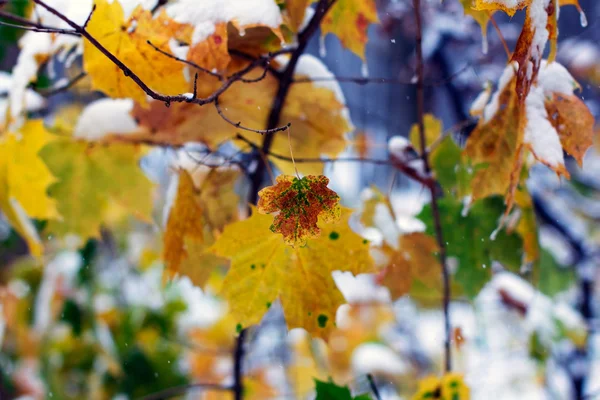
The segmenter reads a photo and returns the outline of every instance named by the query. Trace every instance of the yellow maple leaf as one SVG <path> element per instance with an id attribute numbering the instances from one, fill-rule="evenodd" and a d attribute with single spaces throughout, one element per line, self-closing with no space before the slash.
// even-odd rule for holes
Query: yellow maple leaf
<path id="1" fill-rule="evenodd" d="M 291 123 L 290 138 L 284 133 L 275 135 L 270 151 L 276 155 L 285 157 L 268 156 L 270 160 L 285 174 L 294 174 L 294 168 L 289 155 L 290 144 L 296 158 L 317 158 L 323 155 L 334 157 L 344 150 L 347 144 L 346 134 L 351 128 L 348 120 L 344 114 L 345 107 L 336 97 L 334 92 L 326 88 L 307 83 L 292 86 L 286 99 L 279 124 Z M 227 140 L 235 138 L 240 130 L 223 120 L 212 105 L 200 106 L 189 104 L 173 104 L 168 108 L 161 102 L 151 102 L 148 110 L 135 105 L 132 115 L 140 122 L 143 132 L 120 137 L 119 140 L 138 141 L 176 145 L 182 145 L 187 142 L 201 142 L 212 148 L 216 148 Z M 277 88 L 278 80 L 268 74 L 263 80 L 249 84 L 236 82 L 220 97 L 219 104 L 225 115 L 232 121 L 241 121 L 244 126 L 259 128 L 266 127 L 269 113 Z M 318 175 L 323 172 L 323 163 L 297 163 L 298 170 L 303 174 Z M 243 136 L 260 148 L 264 139 L 263 135 L 251 132 L 243 132 Z M 207 87 L 199 87 L 199 95 L 212 93 L 216 86 L 203 83 Z M 247 76 L 250 79 L 260 76 L 263 71 L 257 70 Z M 242 148 L 250 150 L 247 143 L 239 143 Z"/>
<path id="2" fill-rule="evenodd" d="M 195 168 L 194 172 L 180 171 L 180 177 L 177 196 L 169 217 L 164 237 L 164 258 L 167 264 L 166 276 L 171 277 L 178 274 L 188 276 L 197 286 L 204 286 L 214 268 L 228 263 L 225 259 L 206 252 L 207 248 L 214 243 L 215 234 L 221 232 L 226 225 L 238 219 L 238 211 L 239 197 L 234 191 L 234 186 L 241 173 L 238 169 L 226 168 L 218 168 L 212 169 L 206 173 L 202 168 Z"/>
<path id="3" fill-rule="evenodd" d="M 372 271 L 372 262 L 368 250 L 368 243 L 352 231 L 348 225 L 350 210 L 343 210 L 341 221 L 320 225 L 324 235 L 317 239 L 308 239 L 305 246 L 293 248 L 285 244 L 281 236 L 271 233 L 272 217 L 263 215 L 253 210 L 252 216 L 246 220 L 229 225 L 210 250 L 216 254 L 231 259 L 231 267 L 223 284 L 223 294 L 228 301 L 232 312 L 243 327 L 258 323 L 274 301 L 280 298 L 289 328 L 302 327 L 315 336 L 326 338 L 334 326 L 336 310 L 345 300 L 337 288 L 331 274 L 334 270 L 348 271 L 357 274 Z"/>
<path id="4" fill-rule="evenodd" d="M 151 13 L 138 6 L 126 22 L 120 1 L 95 0 L 96 8 L 87 26 L 88 32 L 101 43 L 104 47 L 121 61 L 152 89 L 165 95 L 173 95 L 189 92 L 190 85 L 184 78 L 184 64 L 162 54 L 150 45 L 148 41 L 163 51 L 170 54 L 169 41 L 189 28 L 173 21 L 164 13 L 154 19 Z M 114 98 L 131 98 L 141 104 L 146 104 L 146 95 L 138 85 L 91 43 L 85 39 L 83 58 L 84 69 L 92 79 L 92 87 Z"/>
<path id="5" fill-rule="evenodd" d="M 423 233 L 416 232 L 403 235 L 399 238 L 399 250 L 395 250 L 385 244 L 383 249 L 388 257 L 388 262 L 386 267 L 378 276 L 378 282 L 389 288 L 393 301 L 406 294 L 410 291 L 414 279 L 418 279 L 422 283 L 427 286 L 436 287 L 440 287 L 440 271 L 439 262 L 434 253 L 439 249 L 434 238 Z"/>
<path id="6" fill-rule="evenodd" d="M 174 203 L 169 213 L 166 229 L 163 237 L 164 249 L 164 258 L 167 268 L 171 270 L 178 270 L 182 260 L 187 257 L 185 239 L 202 243 L 204 238 L 203 229 L 203 212 L 196 198 L 196 190 L 192 178 L 186 170 L 179 171 L 178 189 Z"/>
<path id="7" fill-rule="evenodd" d="M 375 0 L 338 0 L 329 11 L 323 20 L 321 27 L 321 31 L 323 36 L 333 32 L 340 40 L 343 46 L 359 56 L 364 60 L 365 56 L 365 48 L 368 38 L 368 28 L 370 24 L 378 22 Z"/>
<path id="8" fill-rule="evenodd" d="M 141 146 L 126 144 L 94 144 L 69 138 L 64 138 L 53 141 L 43 148 L 40 154 L 50 170 L 59 180 L 49 188 L 50 195 L 57 201 L 62 220 L 49 222 L 47 231 L 63 236 L 69 234 L 78 235 L 84 240 L 90 237 L 98 237 L 100 225 L 105 221 L 111 203 L 115 202 L 125 209 L 129 215 L 133 215 L 145 221 L 151 221 L 153 185 L 144 174 L 138 164 L 140 159 L 144 154 L 144 150 Z"/>
<path id="9" fill-rule="evenodd" d="M 276 185 L 266 187 L 258 193 L 259 197 L 257 209 L 260 213 L 267 214 L 277 213 L 270 229 L 274 232 L 282 234 L 285 242 L 291 245 L 303 245 L 307 238 L 318 238 L 321 232 L 316 222 L 332 222 L 339 219 L 341 211 L 339 203 L 339 196 L 327 186 L 329 179 L 324 176 L 314 176 L 310 175 L 302 178 L 286 175 L 279 175 Z"/>
<path id="10" fill-rule="evenodd" d="M 56 181 L 54 177 L 39 155 L 41 149 L 47 144 L 52 142 L 55 138 L 45 129 L 42 120 L 27 121 L 16 133 L 6 132 L 0 139 L 0 207 L 13 227 L 27 242 L 32 254 L 39 256 L 42 250 L 40 241 L 36 231 L 29 218 L 46 219 L 55 219 L 59 217 L 55 200 L 49 197 L 47 191 L 49 186 Z"/>

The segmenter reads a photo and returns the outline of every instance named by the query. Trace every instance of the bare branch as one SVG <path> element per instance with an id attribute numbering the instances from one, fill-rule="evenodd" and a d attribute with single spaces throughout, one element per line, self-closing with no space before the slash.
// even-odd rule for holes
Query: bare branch
<path id="1" fill-rule="evenodd" d="M 243 80 L 245 75 L 251 71 L 256 67 L 275 57 L 280 54 L 288 53 L 292 50 L 285 49 L 270 53 L 266 57 L 261 57 L 252 62 L 246 67 L 230 76 L 218 89 L 209 96 L 205 98 L 196 98 L 190 99 L 189 95 L 183 94 L 170 96 L 161 94 L 152 89 L 136 74 L 126 65 L 107 49 L 92 35 L 83 27 L 75 23 L 59 11 L 47 4 L 42 0 L 32 0 L 37 4 L 56 16 L 72 28 L 76 32 L 86 39 L 112 62 L 123 71 L 124 75 L 133 80 L 147 95 L 156 100 L 164 102 L 165 106 L 169 107 L 171 103 L 190 103 L 200 105 L 212 103 L 234 83 Z M 276 124 L 266 130 L 269 132 L 275 132 L 287 129 L 286 127 L 277 128 Z"/>
<path id="2" fill-rule="evenodd" d="M 235 122 L 230 119 L 224 114 L 219 102 L 219 98 L 217 97 L 214 103 L 216 109 L 218 113 L 221 117 L 223 119 L 230 124 L 240 129 L 261 134 L 273 134 L 281 131 L 285 131 L 289 129 L 291 125 L 289 122 L 287 125 L 270 129 L 259 130 L 246 127 L 242 126 L 240 122 Z"/>
<path id="3" fill-rule="evenodd" d="M 0 21 L 0 25 L 2 25 L 20 29 L 32 31 L 36 32 L 64 34 L 69 35 L 80 36 L 80 34 L 74 30 L 49 27 L 39 23 L 34 22 L 22 17 L 9 13 L 0 10 L 0 18 L 2 18 L 13 22 L 14 24 L 9 23 L 4 21 Z"/>
<path id="4" fill-rule="evenodd" d="M 444 240 L 441 222 L 441 218 L 435 185 L 429 186 L 431 197 L 431 208 L 434 221 L 436 237 L 439 249 L 439 256 L 442 272 L 444 292 L 443 305 L 445 332 L 444 346 L 445 354 L 445 372 L 451 371 L 452 366 L 450 340 L 451 336 L 451 329 L 449 309 L 450 297 L 450 279 L 447 266 L 446 245 Z M 422 25 L 421 4 L 420 0 L 413 0 L 413 6 L 415 14 L 416 26 L 416 35 L 417 85 L 416 89 L 417 95 L 417 119 L 421 149 L 421 154 L 426 174 L 431 176 L 431 169 L 427 147 L 424 119 L 425 114 L 424 99 L 424 61 L 422 45 Z"/>

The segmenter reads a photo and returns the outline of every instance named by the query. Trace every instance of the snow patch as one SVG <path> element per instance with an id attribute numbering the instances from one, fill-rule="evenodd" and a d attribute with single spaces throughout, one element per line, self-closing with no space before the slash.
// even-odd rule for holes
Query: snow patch
<path id="1" fill-rule="evenodd" d="M 202 1 L 192 0 L 181 0 L 167 4 L 165 8 L 168 15 L 178 22 L 194 25 L 194 29 L 192 45 L 205 41 L 215 29 L 215 24 L 232 21 L 240 28 L 257 25 L 262 25 L 277 29 L 282 22 L 282 17 L 279 8 L 273 0 L 206 0 Z"/>
<path id="2" fill-rule="evenodd" d="M 87 106 L 82 112 L 75 127 L 74 134 L 75 138 L 80 138 L 88 140 L 99 140 L 110 134 L 129 134 L 137 131 L 138 127 L 134 118 L 130 115 L 134 105 L 133 100 L 127 99 L 115 99 L 105 98 L 96 101 Z"/>

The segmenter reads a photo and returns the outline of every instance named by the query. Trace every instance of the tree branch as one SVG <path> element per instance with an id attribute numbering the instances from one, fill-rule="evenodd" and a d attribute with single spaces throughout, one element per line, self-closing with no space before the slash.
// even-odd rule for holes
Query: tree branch
<path id="1" fill-rule="evenodd" d="M 241 330 L 236 341 L 236 346 L 234 354 L 234 371 L 233 369 L 234 381 L 233 387 L 232 389 L 234 393 L 234 400 L 242 400 L 244 388 L 243 383 L 243 361 L 245 353 L 245 337 L 247 333 L 247 328 Z"/>
<path id="2" fill-rule="evenodd" d="M 267 130 L 273 130 L 278 125 L 286 98 L 293 82 L 293 78 L 295 69 L 300 57 L 305 50 L 311 37 L 318 29 L 322 20 L 335 2 L 335 0 L 319 0 L 315 10 L 315 13 L 304 30 L 298 34 L 298 45 L 292 54 L 290 59 L 280 78 L 278 89 L 269 114 L 267 125 Z M 249 203 L 255 204 L 258 198 L 258 192 L 262 184 L 266 170 L 266 164 L 259 155 L 256 158 L 258 165 L 255 172 L 251 177 L 251 184 L 249 194 Z M 274 137 L 273 133 L 268 133 L 264 138 L 261 149 L 262 154 L 269 153 Z"/>
<path id="3" fill-rule="evenodd" d="M 243 80 L 244 76 L 255 68 L 280 54 L 288 53 L 292 50 L 284 49 L 271 53 L 267 56 L 258 58 L 243 69 L 233 74 L 214 92 L 209 96 L 205 98 L 194 98 L 190 99 L 189 95 L 183 94 L 170 96 L 161 94 L 152 89 L 137 75 L 126 65 L 107 49 L 92 35 L 83 27 L 75 23 L 59 11 L 47 4 L 42 0 L 32 0 L 37 4 L 66 23 L 77 33 L 86 39 L 120 69 L 122 70 L 125 76 L 131 79 L 149 96 L 155 100 L 164 102 L 167 107 L 172 103 L 191 103 L 201 105 L 212 103 L 234 83 Z M 287 129 L 287 127 L 278 127 L 276 124 L 265 130 L 265 132 L 272 133 Z"/>
<path id="4" fill-rule="evenodd" d="M 432 215 L 434 220 L 435 229 L 439 250 L 439 256 L 442 272 L 444 290 L 443 305 L 445 332 L 444 346 L 445 354 L 445 371 L 449 372 L 452 368 L 450 339 L 451 337 L 451 328 L 449 311 L 450 295 L 450 279 L 447 266 L 446 245 L 444 240 L 441 222 L 441 218 L 435 186 L 430 186 Z M 431 172 L 425 130 L 424 117 L 425 113 L 424 106 L 424 62 L 422 44 L 422 27 L 421 4 L 420 0 L 413 0 L 416 24 L 416 55 L 417 83 L 416 92 L 417 102 L 417 118 L 421 149 L 421 154 L 426 174 L 430 176 Z"/>

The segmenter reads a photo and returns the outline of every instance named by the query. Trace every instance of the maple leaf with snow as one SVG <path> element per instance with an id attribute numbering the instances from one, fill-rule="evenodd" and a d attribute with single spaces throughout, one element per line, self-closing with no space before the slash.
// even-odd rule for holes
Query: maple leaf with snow
<path id="1" fill-rule="evenodd" d="M 496 194 L 506 195 L 507 209 L 510 210 L 514 199 L 514 192 L 519 180 L 525 149 L 529 149 L 535 158 L 562 176 L 570 177 L 564 165 L 563 150 L 575 157 L 581 166 L 584 153 L 592 145 L 594 119 L 590 112 L 582 101 L 572 93 L 580 86 L 563 66 L 555 62 L 549 63 L 543 60 L 536 80 L 522 103 L 516 88 L 518 81 L 515 63 L 509 64 L 500 79 L 498 90 L 483 110 L 482 117 L 479 124 L 469 138 L 465 151 L 475 165 L 486 165 L 486 168 L 478 169 L 472 183 L 474 200 Z"/>

